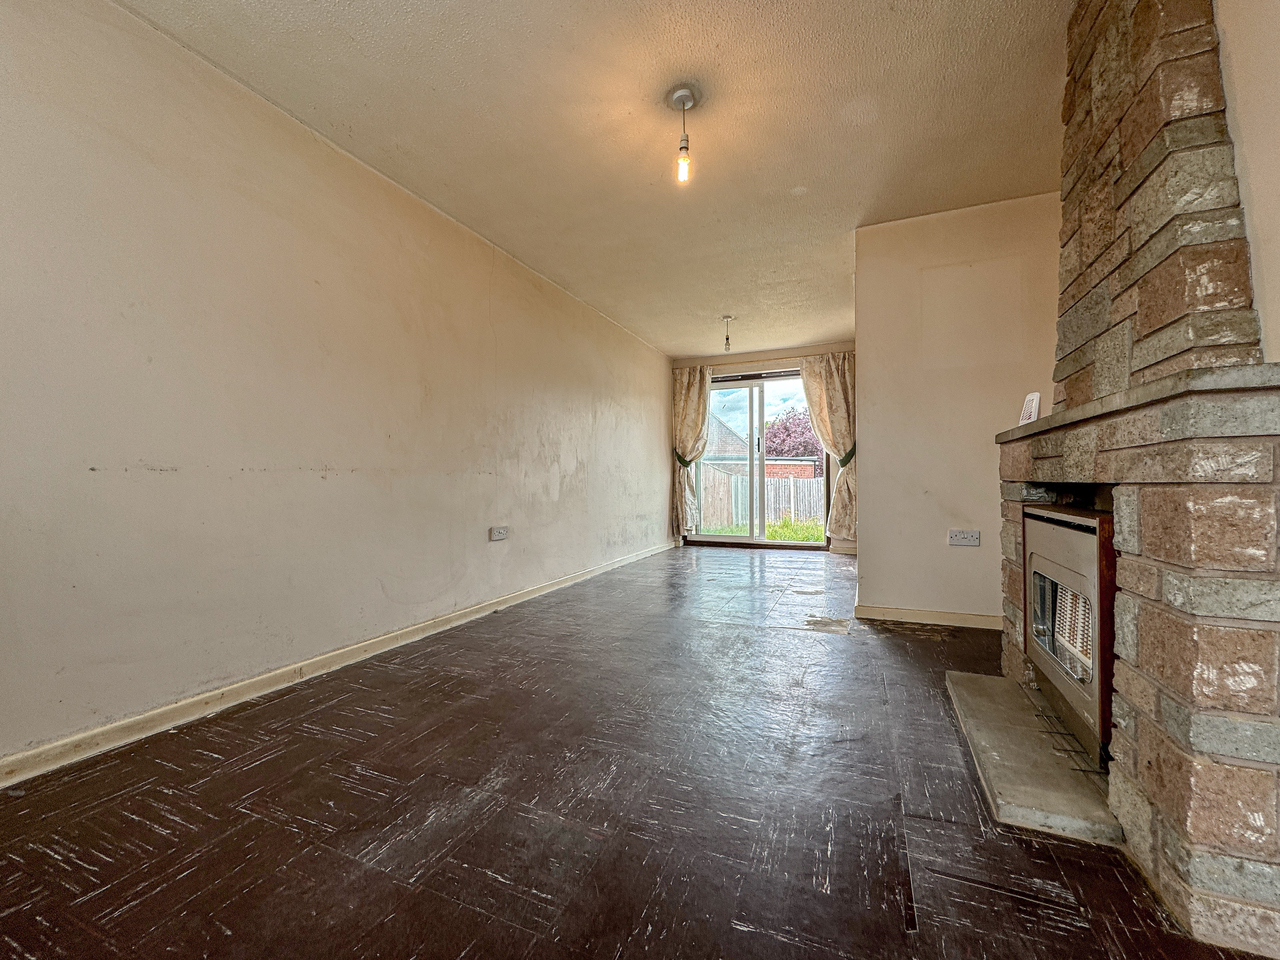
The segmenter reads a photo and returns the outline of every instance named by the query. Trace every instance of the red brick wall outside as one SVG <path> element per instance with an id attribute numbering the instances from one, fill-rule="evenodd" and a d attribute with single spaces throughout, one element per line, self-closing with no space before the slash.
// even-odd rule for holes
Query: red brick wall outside
<path id="1" fill-rule="evenodd" d="M 800 463 L 774 462 L 766 460 L 765 469 L 766 477 L 792 477 L 812 479 L 818 475 L 815 463 L 811 462 Z"/>

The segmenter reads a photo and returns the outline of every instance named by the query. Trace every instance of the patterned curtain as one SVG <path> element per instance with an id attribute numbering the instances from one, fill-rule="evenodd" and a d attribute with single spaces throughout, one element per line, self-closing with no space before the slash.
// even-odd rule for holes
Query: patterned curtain
<path id="1" fill-rule="evenodd" d="M 855 357 L 853 353 L 838 353 L 801 359 L 801 374 L 813 428 L 827 453 L 838 461 L 840 468 L 832 488 L 832 499 L 826 531 L 830 537 L 856 541 L 855 428 Z"/>
<path id="2" fill-rule="evenodd" d="M 709 399 L 711 384 L 711 368 L 706 365 L 673 370 L 673 407 L 674 469 L 672 493 L 672 524 L 675 537 L 693 533 L 695 529 L 697 508 L 692 464 L 703 455 L 707 443 Z"/>

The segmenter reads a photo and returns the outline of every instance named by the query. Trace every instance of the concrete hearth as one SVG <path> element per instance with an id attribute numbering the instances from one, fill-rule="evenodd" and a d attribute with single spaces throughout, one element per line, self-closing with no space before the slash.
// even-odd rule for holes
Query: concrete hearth
<path id="1" fill-rule="evenodd" d="M 1074 738 L 1052 724 L 1049 704 L 1011 678 L 949 671 L 946 676 L 947 688 L 962 729 L 968 741 L 986 797 L 997 820 L 1010 825 L 1047 832 L 1089 842 L 1117 845 L 1123 843 L 1123 831 L 1107 804 L 1103 777 L 1084 772 L 1081 764 L 1088 759 Z"/>

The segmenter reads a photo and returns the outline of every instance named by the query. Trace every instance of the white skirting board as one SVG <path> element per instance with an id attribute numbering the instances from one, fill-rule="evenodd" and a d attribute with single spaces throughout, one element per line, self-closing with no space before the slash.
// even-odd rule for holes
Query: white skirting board
<path id="1" fill-rule="evenodd" d="M 70 763 L 217 712 L 250 699 L 364 659 L 378 653 L 411 642 L 493 612 L 667 550 L 677 544 L 668 542 L 586 570 L 349 646 L 175 702 L 137 715 L 0 758 L 0 787 L 4 787 Z"/>
<path id="2" fill-rule="evenodd" d="M 856 540 L 847 540 L 839 538 L 831 538 L 829 548 L 829 552 L 837 554 L 848 555 L 857 555 L 857 544 Z"/>
<path id="3" fill-rule="evenodd" d="M 854 617 L 860 620 L 884 620 L 1001 630 L 1003 625 L 1003 618 L 998 615 L 989 615 L 871 606 L 855 604 Z"/>

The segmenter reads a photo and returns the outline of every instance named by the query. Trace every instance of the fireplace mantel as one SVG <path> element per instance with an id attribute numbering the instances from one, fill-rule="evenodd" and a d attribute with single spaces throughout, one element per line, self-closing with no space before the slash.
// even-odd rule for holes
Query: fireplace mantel
<path id="1" fill-rule="evenodd" d="M 1035 421 L 998 433 L 995 439 L 997 444 L 1004 444 L 1083 422 L 1116 414 L 1191 394 L 1248 390 L 1280 389 L 1280 364 L 1268 363 L 1233 367 L 1192 369 L 1118 392 L 1072 408 L 1057 411 Z M 1280 415 L 1265 433 L 1280 433 Z"/>

